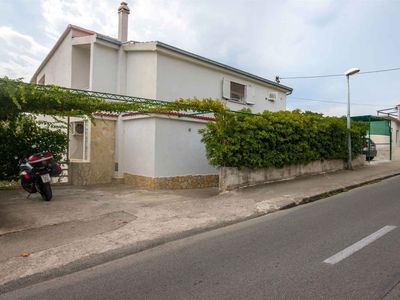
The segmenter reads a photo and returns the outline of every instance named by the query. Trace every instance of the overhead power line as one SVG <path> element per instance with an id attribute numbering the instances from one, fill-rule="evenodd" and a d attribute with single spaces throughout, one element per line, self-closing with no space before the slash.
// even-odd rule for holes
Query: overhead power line
<path id="1" fill-rule="evenodd" d="M 334 77 L 339 77 L 346 76 L 343 74 L 331 74 L 327 75 L 320 75 L 304 76 L 287 77 L 277 77 L 280 79 L 304 79 L 317 78 Z"/>
<path id="2" fill-rule="evenodd" d="M 396 68 L 384 69 L 371 71 L 359 72 L 359 74 L 363 74 L 376 73 L 385 72 L 396 71 L 400 70 L 400 67 L 398 67 Z"/>
<path id="3" fill-rule="evenodd" d="M 291 97 L 287 99 L 290 100 L 300 100 L 316 102 L 328 103 L 341 104 L 347 104 L 347 102 L 343 101 L 328 100 L 316 99 L 309 98 L 295 97 Z M 376 107 L 381 107 L 381 105 L 377 105 L 365 103 L 353 102 L 350 104 L 354 105 L 358 105 Z"/>
<path id="4" fill-rule="evenodd" d="M 318 78 L 337 77 L 345 77 L 345 75 L 343 74 L 328 74 L 324 75 L 320 75 L 300 76 L 295 76 L 289 77 L 291 76 L 285 77 L 276 76 L 276 80 L 278 81 L 282 79 L 311 79 Z M 383 69 L 375 70 L 360 72 L 357 74 L 366 74 L 377 73 L 394 71 L 398 71 L 400 70 L 400 66 L 395 68 Z"/>

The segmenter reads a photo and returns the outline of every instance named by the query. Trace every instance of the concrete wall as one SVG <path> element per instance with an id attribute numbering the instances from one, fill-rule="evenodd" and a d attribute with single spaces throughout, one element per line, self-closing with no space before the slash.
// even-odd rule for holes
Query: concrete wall
<path id="1" fill-rule="evenodd" d="M 43 76 L 45 76 L 45 84 L 53 84 L 64 87 L 71 87 L 71 71 L 72 49 L 72 44 L 71 40 L 72 36 L 72 30 L 61 43 L 57 50 L 44 67 L 39 73 L 37 77 L 37 84 Z"/>
<path id="2" fill-rule="evenodd" d="M 217 169 L 209 165 L 205 153 L 205 146 L 201 142 L 201 137 L 197 130 L 205 127 L 205 122 L 200 122 L 195 120 L 181 119 L 174 117 L 170 118 L 158 115 L 128 117 L 122 121 L 123 131 L 121 142 L 118 146 L 120 151 L 119 170 L 124 176 L 125 183 L 142 188 L 196 188 L 218 186 L 218 173 Z"/>
<path id="3" fill-rule="evenodd" d="M 377 152 L 377 156 L 373 159 L 376 160 L 389 160 L 390 158 L 390 138 L 389 136 L 379 135 L 371 135 L 371 140 L 376 143 Z M 395 142 L 395 141 L 393 141 L 392 150 L 396 151 Z"/>
<path id="4" fill-rule="evenodd" d="M 123 173 L 127 173 L 137 175 L 149 177 L 155 177 L 155 118 L 134 118 L 134 119 L 123 120 L 123 135 L 119 146 L 122 147 L 120 154 L 121 154 L 121 160 L 120 158 L 119 168 Z"/>
<path id="5" fill-rule="evenodd" d="M 156 118 L 155 159 L 155 177 L 168 177 L 190 175 L 199 175 L 218 174 L 217 169 L 209 165 L 206 156 L 205 146 L 201 141 L 201 136 L 198 131 L 205 127 L 206 123 L 188 120 L 176 119 Z"/>
<path id="6" fill-rule="evenodd" d="M 345 162 L 341 160 L 331 160 L 329 161 L 315 161 L 305 165 L 296 165 L 286 166 L 282 168 L 271 168 L 249 169 L 241 169 L 229 167 L 221 167 L 219 177 L 219 187 L 220 191 L 232 190 L 237 188 L 256 185 L 274 181 L 279 181 L 305 175 L 311 175 L 340 170 L 345 169 Z M 358 167 L 365 164 L 365 157 L 360 155 L 357 159 L 353 160 L 353 167 Z"/>
<path id="7" fill-rule="evenodd" d="M 111 183 L 114 176 L 114 166 L 115 160 L 114 156 L 115 146 L 115 121 L 96 119 L 96 125 L 92 124 L 90 138 L 90 162 L 71 162 L 69 170 L 71 183 L 74 185 L 85 185 L 98 184 Z"/>
<path id="8" fill-rule="evenodd" d="M 157 82 L 157 57 L 155 52 L 149 52 L 135 51 L 133 52 L 128 52 L 126 58 L 126 94 L 129 95 L 139 97 L 155 99 L 157 98 L 156 88 Z"/>
<path id="9" fill-rule="evenodd" d="M 222 83 L 223 79 L 236 82 L 247 86 L 249 90 L 249 101 L 256 103 L 252 106 L 231 101 L 226 101 L 228 107 L 234 110 L 239 110 L 245 108 L 249 108 L 254 112 L 258 112 L 266 110 L 275 111 L 286 109 L 286 95 L 282 92 L 278 92 L 278 97 L 277 101 L 273 102 L 266 100 L 268 93 L 277 91 L 276 89 L 270 88 L 248 78 L 221 70 L 220 71 L 200 64 L 159 53 L 157 53 L 157 89 L 156 98 L 164 100 L 174 100 L 181 97 L 184 98 L 213 98 L 222 99 Z"/>
<path id="10" fill-rule="evenodd" d="M 118 60 L 118 52 L 116 49 L 101 45 L 101 44 L 94 43 L 92 46 L 92 60 L 90 76 L 91 76 L 91 83 L 90 90 L 114 93 L 118 92 L 117 91 L 117 82 Z"/>
<path id="11" fill-rule="evenodd" d="M 198 130 L 205 127 L 205 122 L 197 122 L 193 120 L 171 118 L 167 118 L 160 116 L 153 115 L 149 117 L 140 116 L 123 121 L 122 158 L 119 168 L 125 173 L 136 175 L 151 177 L 172 177 L 177 176 L 218 174 L 217 169 L 209 165 L 206 156 L 205 147 L 201 140 L 201 136 L 198 132 Z"/>

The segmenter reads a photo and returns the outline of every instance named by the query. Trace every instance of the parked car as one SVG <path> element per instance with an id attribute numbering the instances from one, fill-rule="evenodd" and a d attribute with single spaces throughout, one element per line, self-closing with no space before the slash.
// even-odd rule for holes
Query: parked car
<path id="1" fill-rule="evenodd" d="M 362 152 L 365 156 L 366 154 L 366 160 L 369 161 L 373 160 L 373 158 L 377 156 L 377 150 L 375 142 L 373 142 L 370 138 L 366 138 L 363 146 L 363 150 Z"/>

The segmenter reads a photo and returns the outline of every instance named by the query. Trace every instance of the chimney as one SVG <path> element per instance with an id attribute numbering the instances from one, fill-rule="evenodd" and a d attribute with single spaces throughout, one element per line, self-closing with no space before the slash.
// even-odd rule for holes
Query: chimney
<path id="1" fill-rule="evenodd" d="M 126 42 L 128 37 L 128 16 L 130 12 L 126 2 L 121 2 L 120 6 L 118 10 L 119 19 L 118 28 L 118 39 L 122 42 Z"/>
<path id="2" fill-rule="evenodd" d="M 400 105 L 398 105 L 396 106 L 397 114 L 397 119 L 399 119 L 400 121 Z"/>

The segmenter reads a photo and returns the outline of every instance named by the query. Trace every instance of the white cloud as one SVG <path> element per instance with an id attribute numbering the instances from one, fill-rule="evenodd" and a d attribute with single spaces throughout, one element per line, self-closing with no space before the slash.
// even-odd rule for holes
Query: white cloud
<path id="1" fill-rule="evenodd" d="M 18 78 L 22 77 L 29 80 L 33 73 L 40 63 L 43 58 L 49 50 L 49 49 L 39 44 L 30 36 L 22 34 L 7 26 L 0 26 L 0 43 L 2 46 L 0 49 L 0 76 L 7 76 L 13 78 Z"/>
<path id="2" fill-rule="evenodd" d="M 116 35 L 117 17 L 117 1 L 81 0 L 42 0 L 41 3 L 42 11 L 42 15 L 45 22 L 44 29 L 51 39 L 56 40 L 63 31 L 64 31 L 68 24 L 72 24 L 97 31 L 104 34 L 114 36 Z"/>
<path id="3" fill-rule="evenodd" d="M 35 54 L 40 54 L 44 53 L 49 50 L 35 41 L 31 36 L 25 35 L 19 32 L 18 32 L 11 28 L 6 26 L 0 26 L 0 39 L 2 40 L 3 44 L 8 46 L 13 50 L 19 48 L 23 48 Z"/>

